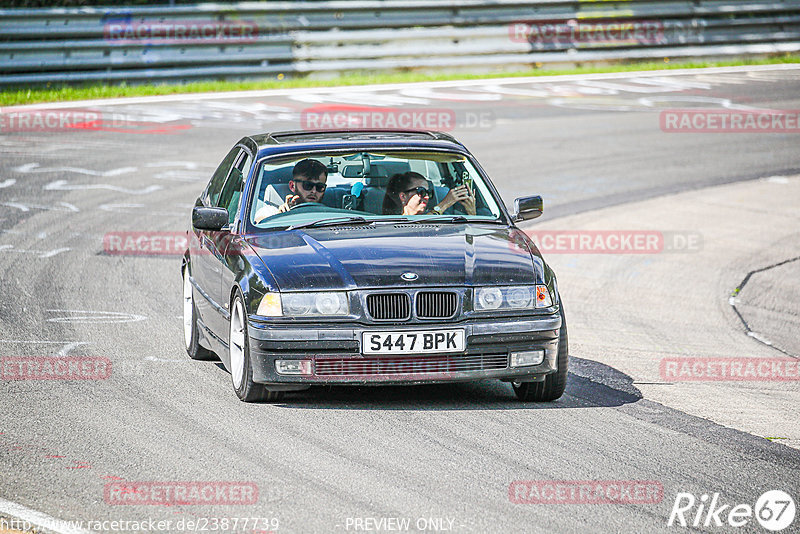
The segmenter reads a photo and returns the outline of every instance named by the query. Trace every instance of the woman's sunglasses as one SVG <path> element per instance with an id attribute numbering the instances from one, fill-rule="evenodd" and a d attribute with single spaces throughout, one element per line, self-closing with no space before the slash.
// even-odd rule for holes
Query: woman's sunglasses
<path id="1" fill-rule="evenodd" d="M 413 191 L 415 194 L 419 194 L 422 197 L 429 196 L 427 197 L 433 198 L 434 194 L 434 189 L 427 189 L 421 186 L 419 186 L 414 188 L 406 190 L 405 193 L 409 193 Z"/>
<path id="2" fill-rule="evenodd" d="M 306 191 L 310 191 L 314 189 L 318 192 L 324 192 L 326 188 L 326 183 L 321 182 L 309 181 L 301 180 L 303 181 L 296 181 L 294 182 L 300 184 L 302 188 Z"/>

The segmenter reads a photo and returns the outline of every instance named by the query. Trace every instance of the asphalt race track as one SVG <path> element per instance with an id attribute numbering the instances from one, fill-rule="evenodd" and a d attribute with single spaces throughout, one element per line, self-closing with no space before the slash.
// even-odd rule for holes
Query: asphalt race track
<path id="1" fill-rule="evenodd" d="M 664 110 L 800 110 L 800 66 L 780 66 L 681 73 L 501 80 L 176 97 L 4 110 L 0 141 L 0 356 L 91 356 L 110 360 L 111 375 L 99 380 L 0 380 L 0 516 L 84 521 L 82 525 L 48 524 L 52 532 L 124 532 L 147 529 L 114 527 L 102 521 L 171 521 L 161 532 L 221 532 L 224 518 L 231 532 L 679 532 L 691 529 L 667 523 L 679 493 L 718 495 L 723 527 L 694 507 L 685 516 L 707 532 L 767 532 L 752 515 L 741 528 L 725 523 L 730 509 L 742 503 L 753 507 L 764 492 L 778 489 L 800 499 L 800 379 L 686 382 L 659 373 L 663 359 L 696 357 L 778 359 L 796 364 L 800 356 L 800 299 L 798 289 L 800 246 L 800 130 L 719 132 L 664 131 Z M 230 376 L 218 363 L 190 361 L 182 345 L 180 256 L 173 254 L 114 254 L 103 248 L 108 232 L 186 231 L 193 202 L 230 146 L 247 133 L 299 129 L 307 111 L 327 106 L 434 109 L 457 119 L 452 133 L 476 155 L 510 206 L 515 196 L 542 194 L 546 213 L 524 229 L 658 231 L 670 236 L 673 254 L 544 253 L 557 272 L 570 327 L 571 371 L 566 395 L 553 404 L 527 405 L 517 402 L 510 385 L 493 382 L 445 386 L 317 389 L 288 395 L 280 404 L 243 404 L 233 394 Z M 255 499 L 186 505 L 118 504 L 108 488 L 121 481 L 169 484 L 187 482 L 230 483 L 255 490 Z M 617 481 L 659 489 L 642 502 L 534 504 L 514 481 Z M 34 121 L 37 116 L 66 116 L 71 127 Z M 700 237 L 695 250 L 675 237 Z M 781 532 L 800 532 L 799 517 Z M 101 115 L 87 122 L 74 119 L 81 113 Z M 736 297 L 732 293 L 753 272 Z"/>

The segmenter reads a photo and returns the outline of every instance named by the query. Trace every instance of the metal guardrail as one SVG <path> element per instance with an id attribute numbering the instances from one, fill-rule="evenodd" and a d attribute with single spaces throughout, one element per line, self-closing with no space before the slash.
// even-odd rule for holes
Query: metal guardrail
<path id="1" fill-rule="evenodd" d="M 566 64 L 683 57 L 712 58 L 736 55 L 763 55 L 800 51 L 800 0 L 423 0 L 360 0 L 352 1 L 272 2 L 169 7 L 0 9 L 0 85 L 25 86 L 58 82 L 180 80 L 258 77 L 352 70 L 493 67 L 517 65 Z"/>

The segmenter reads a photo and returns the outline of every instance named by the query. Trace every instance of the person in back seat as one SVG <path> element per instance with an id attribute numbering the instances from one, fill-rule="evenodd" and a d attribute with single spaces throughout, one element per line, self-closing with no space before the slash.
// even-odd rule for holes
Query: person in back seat
<path id="1" fill-rule="evenodd" d="M 292 178 L 288 183 L 291 194 L 287 195 L 283 204 L 277 207 L 270 205 L 265 206 L 258 210 L 254 217 L 256 223 L 270 216 L 280 212 L 285 212 L 298 205 L 311 202 L 320 203 L 326 190 L 327 172 L 326 166 L 316 160 L 310 159 L 303 159 L 293 167 Z"/>
<path id="2" fill-rule="evenodd" d="M 429 201 L 434 197 L 434 190 L 429 188 L 429 183 L 425 177 L 413 170 L 405 173 L 392 176 L 388 183 L 382 209 L 384 215 L 418 215 L 426 213 Z M 468 215 L 476 215 L 475 200 L 467 186 L 461 185 L 450 190 L 442 201 L 431 209 L 430 212 L 439 215 L 459 201 Z"/>

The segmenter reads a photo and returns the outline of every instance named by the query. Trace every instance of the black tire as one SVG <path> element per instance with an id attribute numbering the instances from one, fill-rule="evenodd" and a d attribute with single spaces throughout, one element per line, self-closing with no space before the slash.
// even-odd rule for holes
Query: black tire
<path id="1" fill-rule="evenodd" d="M 199 333 L 197 323 L 197 312 L 193 297 L 193 292 L 190 285 L 191 299 L 191 322 L 189 326 L 192 333 L 188 334 L 189 342 L 185 344 L 186 351 L 190 358 L 194 360 L 205 361 L 214 360 L 218 359 L 215 353 L 203 347 L 199 343 Z M 183 272 L 184 290 L 184 300 L 186 297 L 186 290 L 185 286 L 188 281 L 187 277 L 187 270 L 185 267 Z M 186 330 L 184 333 L 186 342 L 187 333 Z M 184 324 L 184 330 L 188 326 Z"/>
<path id="2" fill-rule="evenodd" d="M 561 397 L 564 393 L 567 381 L 568 371 L 568 337 L 566 321 L 562 303 L 560 314 L 561 314 L 562 324 L 559 335 L 559 346 L 557 360 L 557 370 L 553 373 L 546 375 L 544 381 L 540 382 L 528 382 L 516 383 L 512 382 L 512 386 L 517 397 L 520 401 L 527 402 L 548 402 L 553 401 Z"/>
<path id="3" fill-rule="evenodd" d="M 239 399 L 244 402 L 279 402 L 283 397 L 283 392 L 277 391 L 270 391 L 264 385 L 253 382 L 253 373 L 249 348 L 249 337 L 247 331 L 246 309 L 244 306 L 244 300 L 238 292 L 233 300 L 231 308 L 231 326 L 233 326 L 234 320 L 234 314 L 237 308 L 243 313 L 243 328 L 244 333 L 242 346 L 243 358 L 242 374 L 239 385 L 236 384 L 236 377 L 233 376 L 236 371 L 233 361 L 233 336 L 229 335 L 229 350 L 231 353 L 231 364 L 232 384 L 235 392 Z M 229 328 L 229 334 L 232 330 L 233 329 Z"/>

